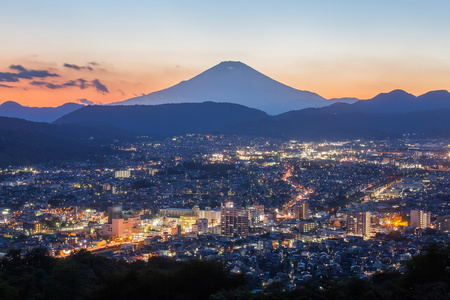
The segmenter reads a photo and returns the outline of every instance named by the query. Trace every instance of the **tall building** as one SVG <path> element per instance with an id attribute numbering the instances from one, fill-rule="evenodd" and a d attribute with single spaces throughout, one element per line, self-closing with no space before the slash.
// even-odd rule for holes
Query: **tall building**
<path id="1" fill-rule="evenodd" d="M 108 207 L 107 211 L 108 215 L 108 223 L 112 223 L 112 219 L 115 218 L 121 218 L 123 217 L 122 206 L 116 206 L 114 207 Z"/>
<path id="2" fill-rule="evenodd" d="M 410 225 L 414 227 L 422 229 L 429 228 L 430 226 L 430 214 L 431 213 L 420 210 L 412 210 L 410 215 L 411 219 Z"/>
<path id="3" fill-rule="evenodd" d="M 128 216 L 123 212 L 121 205 L 116 207 L 108 207 L 108 223 L 103 224 L 102 229 L 102 235 L 107 236 L 113 236 L 123 238 L 129 238 L 133 236 L 133 234 L 138 234 L 140 230 L 140 217 Z"/>
<path id="4" fill-rule="evenodd" d="M 195 224 L 192 225 L 192 232 L 200 234 L 203 234 L 208 233 L 208 219 L 204 219 L 206 218 L 202 219 L 197 219 Z"/>
<path id="5" fill-rule="evenodd" d="M 448 216 L 438 216 L 437 219 L 437 227 L 438 231 L 445 233 L 450 233 L 450 215 L 446 215 Z"/>
<path id="6" fill-rule="evenodd" d="M 369 236 L 371 232 L 371 225 L 370 212 L 349 212 L 347 216 L 347 230 L 349 234 L 360 235 L 365 236 Z"/>
<path id="7" fill-rule="evenodd" d="M 308 219 L 308 209 L 309 207 L 308 202 L 304 201 L 302 201 L 294 206 L 294 216 L 296 219 L 303 220 Z"/>
<path id="8" fill-rule="evenodd" d="M 234 237 L 244 237 L 248 236 L 249 230 L 249 221 L 248 210 L 235 208 L 232 202 L 228 202 L 221 208 L 221 233 L 223 236 Z"/>

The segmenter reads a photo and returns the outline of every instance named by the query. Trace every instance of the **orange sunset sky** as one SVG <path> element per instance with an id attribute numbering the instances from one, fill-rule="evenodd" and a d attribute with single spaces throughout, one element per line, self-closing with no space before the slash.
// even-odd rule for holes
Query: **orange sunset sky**
<path id="1" fill-rule="evenodd" d="M 0 76 L 0 102 L 13 101 L 29 106 L 57 106 L 67 102 L 101 104 L 119 101 L 166 88 L 188 79 L 225 60 L 241 61 L 270 77 L 294 88 L 315 92 L 326 98 L 349 97 L 368 99 L 380 93 L 398 89 L 417 95 L 433 90 L 450 89 L 450 37 L 448 33 L 450 5 L 448 1 L 331 1 L 225 1 L 78 1 L 71 3 L 64 1 L 11 1 L 3 4 L 0 14 L 1 37 Z"/>

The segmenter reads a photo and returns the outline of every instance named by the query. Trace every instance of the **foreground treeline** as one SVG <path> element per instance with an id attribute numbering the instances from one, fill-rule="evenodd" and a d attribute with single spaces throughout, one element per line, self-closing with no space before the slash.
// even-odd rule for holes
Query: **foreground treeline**
<path id="1" fill-rule="evenodd" d="M 131 263 L 107 259 L 84 251 L 63 259 L 57 259 L 47 256 L 44 249 L 36 249 L 25 255 L 13 249 L 0 260 L 0 299 L 182 299 L 346 299 L 450 299 L 450 246 L 432 246 L 423 254 L 414 257 L 410 263 L 405 274 L 395 273 L 382 273 L 365 280 L 355 278 L 314 280 L 293 291 L 286 291 L 284 282 L 277 282 L 265 288 L 262 292 L 252 293 L 244 276 L 230 276 L 228 270 L 219 264 L 201 261 L 179 262 L 162 258 L 151 258 L 147 263 L 140 261 Z"/>
<path id="2" fill-rule="evenodd" d="M 433 246 L 424 249 L 423 253 L 414 257 L 407 266 L 407 271 L 403 274 L 396 272 L 389 272 L 376 274 L 368 279 L 349 278 L 341 279 L 325 279 L 312 281 L 299 288 L 292 291 L 285 291 L 282 283 L 277 283 L 270 286 L 261 293 L 255 294 L 247 294 L 246 299 L 298 299 L 305 300 L 309 299 L 332 300 L 364 300 L 378 300 L 383 299 L 392 300 L 415 299 L 419 300 L 426 299 L 431 300 L 450 299 L 450 245 Z M 238 299 L 233 297 L 230 292 L 220 292 L 215 299 Z M 246 291 L 241 291 L 242 296 Z"/>
<path id="3" fill-rule="evenodd" d="M 244 284 L 244 277 L 230 277 L 221 265 L 199 261 L 184 263 L 162 258 L 151 258 L 148 263 L 140 261 L 130 263 L 108 259 L 100 256 L 96 256 L 84 251 L 80 252 L 65 259 L 57 259 L 47 256 L 44 249 L 36 249 L 21 257 L 20 252 L 14 250 L 9 252 L 1 261 L 0 278 L 0 299 L 155 299 L 209 299 L 209 296 L 225 289 L 234 289 Z"/>

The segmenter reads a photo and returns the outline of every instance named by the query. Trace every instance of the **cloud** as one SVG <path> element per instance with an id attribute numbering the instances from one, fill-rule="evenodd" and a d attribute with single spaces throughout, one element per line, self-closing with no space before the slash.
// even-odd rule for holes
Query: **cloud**
<path id="1" fill-rule="evenodd" d="M 19 80 L 17 76 L 16 76 L 17 74 L 5 72 L 0 72 L 0 82 L 18 82 Z"/>
<path id="2" fill-rule="evenodd" d="M 42 86 L 51 89 L 57 89 L 64 88 L 64 86 L 57 84 L 51 83 L 40 81 L 33 81 L 29 83 L 35 86 Z"/>
<path id="3" fill-rule="evenodd" d="M 59 89 L 69 87 L 79 87 L 80 89 L 84 89 L 87 87 L 86 80 L 82 79 L 78 79 L 74 80 L 71 80 L 61 84 L 56 84 L 47 82 L 39 81 L 33 81 L 29 83 L 36 86 L 40 86 L 52 89 Z"/>
<path id="4" fill-rule="evenodd" d="M 93 62 L 89 62 L 87 63 L 94 66 L 98 66 L 99 64 L 99 63 L 92 61 Z"/>
<path id="5" fill-rule="evenodd" d="M 29 83 L 32 85 L 39 86 L 44 86 L 48 84 L 47 82 L 37 81 L 33 81 Z"/>
<path id="6" fill-rule="evenodd" d="M 109 93 L 109 92 L 106 86 L 101 83 L 100 82 L 98 79 L 94 79 L 91 83 L 92 83 L 92 87 L 93 86 L 96 88 L 97 92 L 104 93 Z"/>
<path id="7" fill-rule="evenodd" d="M 95 105 L 95 104 L 94 102 L 84 98 L 82 99 L 77 99 L 77 101 L 83 104 L 90 105 Z"/>
<path id="8" fill-rule="evenodd" d="M 58 74 L 50 73 L 46 70 L 28 70 L 22 66 L 20 65 L 12 65 L 8 68 L 12 70 L 18 71 L 18 73 L 4 72 L 0 72 L 0 82 L 18 82 L 20 78 L 21 79 L 46 78 L 47 77 L 59 77 L 59 75 Z"/>
<path id="9" fill-rule="evenodd" d="M 48 88 L 53 89 L 58 89 L 62 88 L 62 86 L 57 84 L 49 83 L 45 86 Z"/>
<path id="10" fill-rule="evenodd" d="M 51 89 L 60 89 L 70 87 L 77 87 L 81 89 L 85 89 L 89 87 L 93 87 L 94 88 L 100 93 L 109 93 L 109 92 L 106 86 L 101 83 L 98 79 L 96 79 L 92 81 L 88 81 L 81 78 L 74 80 L 70 80 L 66 82 L 61 84 L 57 84 L 49 82 L 41 81 L 34 81 L 30 82 L 31 85 L 43 87 Z"/>
<path id="11" fill-rule="evenodd" d="M 23 66 L 19 65 L 11 65 L 9 68 L 13 70 L 18 70 L 16 71 L 22 72 L 27 71 Z"/>
<path id="12" fill-rule="evenodd" d="M 71 68 L 77 70 L 86 70 L 93 71 L 93 68 L 89 66 L 79 66 L 74 64 L 64 63 L 63 67 Z"/>
<path id="13" fill-rule="evenodd" d="M 80 88 L 80 89 L 84 89 L 89 86 L 89 82 L 81 78 L 78 79 L 74 80 L 71 80 L 63 84 L 63 86 L 68 87 L 72 86 L 76 86 Z"/>
<path id="14" fill-rule="evenodd" d="M 1 84 L 0 83 L 0 87 L 9 88 L 13 88 L 15 87 L 7 85 Z"/>

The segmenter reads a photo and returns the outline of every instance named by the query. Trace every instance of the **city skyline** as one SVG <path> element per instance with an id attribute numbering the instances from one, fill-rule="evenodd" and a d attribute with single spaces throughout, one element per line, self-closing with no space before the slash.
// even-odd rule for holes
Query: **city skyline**
<path id="1" fill-rule="evenodd" d="M 0 65 L 0 102 L 13 101 L 30 106 L 57 106 L 67 102 L 91 104 L 104 104 L 123 100 L 164 89 L 191 78 L 222 61 L 241 61 L 272 78 L 294 88 L 314 92 L 326 98 L 346 97 L 371 98 L 379 93 L 399 89 L 418 95 L 434 90 L 449 89 L 450 60 L 446 54 L 450 48 L 450 41 L 444 33 L 450 22 L 445 16 L 450 4 L 444 1 L 433 1 L 425 3 L 420 1 L 363 3 L 355 1 L 331 2 L 288 1 L 282 4 L 249 1 L 245 2 L 212 3 L 201 1 L 185 3 L 178 1 L 162 3 L 136 1 L 124 3 L 115 1 L 87 3 L 83 1 L 71 4 L 48 1 L 38 2 L 26 1 L 18 3 L 10 2 L 3 5 L 0 24 L 9 29 L 1 34 L 3 43 Z"/>

